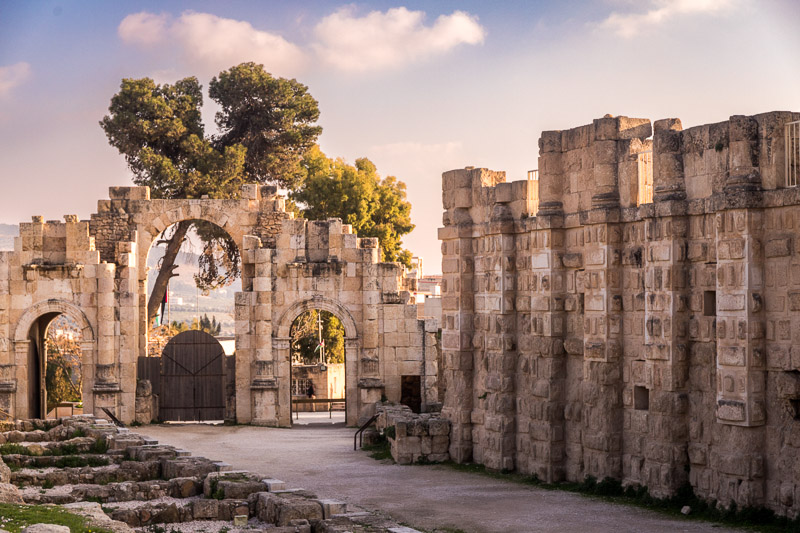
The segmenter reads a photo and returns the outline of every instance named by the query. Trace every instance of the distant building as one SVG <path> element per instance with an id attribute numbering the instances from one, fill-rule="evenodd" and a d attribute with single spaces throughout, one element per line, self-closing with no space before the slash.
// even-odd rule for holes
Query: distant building
<path id="1" fill-rule="evenodd" d="M 292 365 L 292 379 L 291 383 L 293 400 L 309 398 L 308 392 L 309 385 L 313 384 L 314 390 L 314 398 L 319 399 L 345 399 L 345 363 L 326 364 L 325 369 L 321 370 L 320 365 Z M 293 405 L 293 410 L 302 412 L 328 410 L 328 405 L 318 406 L 305 404 Z"/>

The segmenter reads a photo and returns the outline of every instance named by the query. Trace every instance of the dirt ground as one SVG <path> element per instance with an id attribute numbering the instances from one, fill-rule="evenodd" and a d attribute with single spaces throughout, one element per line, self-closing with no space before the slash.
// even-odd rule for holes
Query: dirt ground
<path id="1" fill-rule="evenodd" d="M 322 497 L 342 500 L 353 506 L 385 512 L 397 521 L 418 529 L 475 532 L 560 532 L 567 531 L 600 532 L 709 532 L 732 531 L 710 523 L 675 519 L 634 507 L 614 504 L 566 492 L 545 490 L 440 466 L 402 466 L 374 460 L 363 451 L 353 452 L 353 429 L 337 424 L 312 424 L 287 429 L 265 428 L 249 426 L 175 425 L 158 425 L 135 428 L 136 431 L 165 443 L 188 449 L 194 454 L 229 463 L 236 469 L 247 470 L 286 481 L 289 487 L 310 489 Z"/>

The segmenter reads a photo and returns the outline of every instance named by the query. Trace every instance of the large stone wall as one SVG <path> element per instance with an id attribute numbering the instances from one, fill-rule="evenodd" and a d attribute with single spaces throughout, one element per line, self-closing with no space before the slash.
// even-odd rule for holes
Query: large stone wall
<path id="1" fill-rule="evenodd" d="M 202 220 L 216 224 L 230 235 L 242 253 L 242 292 L 236 293 L 235 420 L 241 423 L 291 426 L 289 330 L 294 319 L 308 309 L 324 309 L 336 315 L 345 327 L 347 422 L 351 425 L 370 415 L 375 403 L 385 395 L 390 401 L 401 401 L 401 376 L 420 376 L 422 408 L 437 403 L 437 321 L 417 318 L 417 306 L 410 304 L 402 265 L 381 262 L 377 239 L 360 239 L 338 219 L 315 222 L 292 219 L 274 188 L 246 185 L 239 200 L 151 200 L 147 187 L 113 187 L 88 222 L 68 214 L 63 221 L 44 221 L 39 217 L 21 225 L 14 252 L 0 252 L 0 409 L 18 418 L 41 416 L 41 375 L 44 331 L 52 318 L 66 313 L 82 327 L 83 398 L 86 412 L 100 414 L 100 407 L 110 408 L 124 422 L 135 420 L 136 359 L 147 355 L 147 255 L 153 242 L 168 227 L 183 220 Z"/>
<path id="2" fill-rule="evenodd" d="M 668 496 L 688 482 L 698 495 L 728 504 L 764 506 L 795 517 L 800 507 L 800 382 L 800 188 L 785 188 L 784 124 L 800 119 L 800 113 L 774 112 L 683 130 L 678 119 L 655 121 L 608 116 L 571 130 L 543 132 L 539 144 L 539 210 L 535 217 L 526 213 L 527 181 L 505 183 L 504 173 L 471 168 L 443 173 L 444 227 L 439 230 L 443 253 L 443 356 L 446 387 L 443 413 L 452 421 L 450 455 L 457 461 L 475 460 L 493 469 L 515 470 L 551 481 L 610 477 L 649 488 L 656 496 Z M 637 205 L 641 153 L 652 150 L 654 203 Z"/>

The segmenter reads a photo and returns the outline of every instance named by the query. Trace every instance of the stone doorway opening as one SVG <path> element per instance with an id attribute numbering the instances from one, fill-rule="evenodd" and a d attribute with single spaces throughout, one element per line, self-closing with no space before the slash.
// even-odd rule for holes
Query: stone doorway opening
<path id="1" fill-rule="evenodd" d="M 219 340 L 228 356 L 235 352 L 234 293 L 241 291 L 241 258 L 239 249 L 232 237 L 224 230 L 213 223 L 197 219 L 179 221 L 166 228 L 152 243 L 147 258 L 147 301 L 146 305 L 148 341 L 148 356 L 160 356 L 169 340 L 182 331 L 197 330 L 204 331 Z"/>
<path id="2" fill-rule="evenodd" d="M 83 409 L 82 334 L 81 328 L 75 320 L 67 315 L 54 312 L 42 315 L 32 323 L 29 332 L 27 375 L 29 414 L 38 418 L 55 418 L 83 413 Z"/>
<path id="3" fill-rule="evenodd" d="M 345 423 L 347 403 L 345 388 L 346 365 L 345 360 L 345 331 L 341 320 L 331 312 L 319 309 L 309 309 L 297 316 L 293 322 L 290 331 L 291 389 L 292 425 L 320 424 L 327 425 L 340 425 Z"/>

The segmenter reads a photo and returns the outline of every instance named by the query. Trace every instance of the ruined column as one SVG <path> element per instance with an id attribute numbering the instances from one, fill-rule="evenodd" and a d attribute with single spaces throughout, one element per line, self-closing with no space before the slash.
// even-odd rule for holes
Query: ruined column
<path id="1" fill-rule="evenodd" d="M 105 416 L 99 408 L 104 407 L 118 415 L 118 393 L 120 389 L 118 378 L 117 342 L 118 326 L 115 305 L 115 267 L 113 263 L 103 262 L 96 266 L 97 290 L 97 363 L 95 367 L 94 402 L 94 415 L 99 416 Z"/>
<path id="2" fill-rule="evenodd" d="M 276 364 L 272 336 L 272 272 L 273 250 L 260 247 L 261 241 L 254 237 L 245 237 L 251 243 L 254 267 L 253 287 L 250 317 L 251 321 L 251 379 L 250 387 L 252 396 L 251 417 L 254 424 L 272 426 L 289 426 L 291 422 L 291 413 L 290 404 L 282 405 L 278 398 L 291 398 L 291 375 L 285 375 L 285 365 Z"/>
<path id="3" fill-rule="evenodd" d="M 512 187 L 510 183 L 500 183 L 495 186 L 495 202 L 491 209 L 491 214 L 487 230 L 483 239 L 485 246 L 480 255 L 481 268 L 475 265 L 475 276 L 484 276 L 482 306 L 481 311 L 485 320 L 483 343 L 486 365 L 485 383 L 472 385 L 482 390 L 484 413 L 484 443 L 482 462 L 488 469 L 514 471 L 516 463 L 516 377 L 517 363 L 515 293 L 516 274 L 515 226 L 509 204 L 512 200 Z"/>
<path id="4" fill-rule="evenodd" d="M 680 119 L 673 118 L 655 121 L 654 126 L 653 153 L 653 166 L 654 202 L 657 203 L 670 200 L 686 200 L 686 192 L 684 179 L 682 145 L 682 125 Z"/>
<path id="5" fill-rule="evenodd" d="M 716 421 L 723 426 L 720 432 L 720 446 L 712 453 L 711 462 L 720 469 L 716 495 L 723 501 L 735 501 L 740 505 L 762 505 L 764 494 L 764 432 L 759 427 L 766 423 L 767 414 L 765 356 L 764 285 L 763 212 L 758 209 L 736 209 L 716 213 L 717 286 L 716 290 L 717 338 L 717 394 Z"/>
<path id="6" fill-rule="evenodd" d="M 474 303 L 473 292 L 474 274 L 472 236 L 472 221 L 468 210 L 472 204 L 471 175 L 470 170 L 455 170 L 443 174 L 444 227 L 439 229 L 438 235 L 442 243 L 442 355 L 445 365 L 446 390 L 442 414 L 451 421 L 452 427 L 449 454 L 454 461 L 461 463 L 471 461 L 473 451 L 472 421 L 474 400 L 472 336 Z"/>
<path id="7" fill-rule="evenodd" d="M 645 344 L 644 348 L 646 387 L 634 386 L 626 392 L 626 405 L 633 410 L 629 416 L 643 418 L 643 425 L 648 428 L 651 441 L 658 444 L 644 449 L 644 463 L 640 470 L 640 482 L 648 487 L 653 494 L 660 497 L 670 496 L 688 480 L 686 444 L 689 404 L 688 390 L 689 348 L 688 344 L 689 300 L 687 252 L 688 218 L 684 216 L 669 216 L 661 212 L 664 216 L 648 219 L 646 223 L 645 276 Z M 668 202 L 656 206 L 658 213 L 670 207 L 678 214 L 686 209 L 684 205 Z"/>
<path id="8" fill-rule="evenodd" d="M 539 140 L 539 157 L 538 161 L 539 169 L 539 202 L 538 215 L 542 216 L 563 214 L 563 201 L 562 197 L 564 190 L 565 177 L 562 161 L 562 131 L 543 131 Z"/>
<path id="9" fill-rule="evenodd" d="M 761 189 L 761 177 L 759 165 L 759 131 L 758 123 L 754 117 L 736 115 L 729 118 L 728 174 L 724 189 L 726 193 L 740 193 L 746 191 L 755 191 Z"/>
<path id="10" fill-rule="evenodd" d="M 536 220 L 536 226 L 529 232 L 530 265 L 531 269 L 528 290 L 530 294 L 530 319 L 522 322 L 530 331 L 529 342 L 520 345 L 521 369 L 523 377 L 529 374 L 525 401 L 520 400 L 520 431 L 524 430 L 527 421 L 527 443 L 519 444 L 529 446 L 524 472 L 535 475 L 549 483 L 564 480 L 565 437 L 564 422 L 564 404 L 566 368 L 564 341 L 566 333 L 565 298 L 566 280 L 563 261 L 565 243 L 562 216 L 540 216 Z M 568 261 L 574 266 L 581 263 L 580 257 L 571 257 Z"/>

